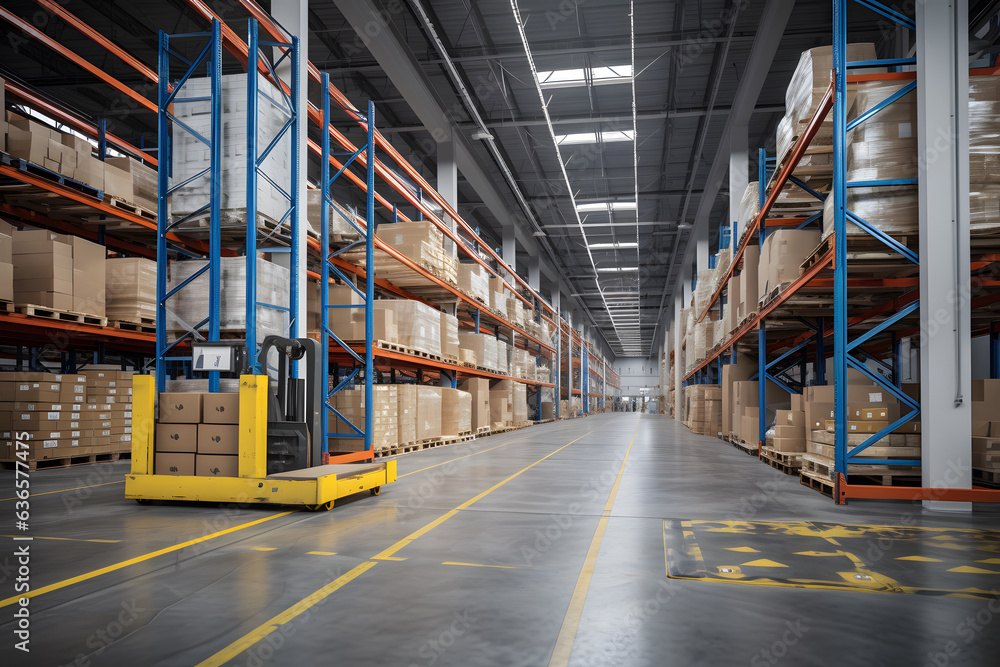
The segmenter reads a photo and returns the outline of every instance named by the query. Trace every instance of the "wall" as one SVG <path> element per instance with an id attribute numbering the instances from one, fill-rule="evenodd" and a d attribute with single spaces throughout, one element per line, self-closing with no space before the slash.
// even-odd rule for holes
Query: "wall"
<path id="1" fill-rule="evenodd" d="M 658 361 L 644 357 L 639 358 L 624 358 L 616 359 L 614 363 L 615 370 L 618 372 L 622 396 L 639 396 L 641 388 L 649 388 L 647 395 L 654 398 L 658 394 L 659 374 Z"/>

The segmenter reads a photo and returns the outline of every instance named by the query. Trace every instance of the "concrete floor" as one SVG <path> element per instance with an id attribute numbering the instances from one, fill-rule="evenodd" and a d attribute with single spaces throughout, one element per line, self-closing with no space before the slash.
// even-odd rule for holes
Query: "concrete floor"
<path id="1" fill-rule="evenodd" d="M 14 650 L 12 616 L 0 617 L 0 662 L 5 665 L 457 665 L 808 665 L 996 665 L 1000 642 L 1000 532 L 1000 508 L 979 507 L 971 514 L 928 513 L 908 503 L 861 502 L 842 507 L 718 440 L 694 435 L 667 417 L 618 413 L 554 423 L 400 457 L 399 480 L 378 497 L 360 496 L 322 514 L 259 506 L 138 505 L 121 497 L 127 462 L 33 472 L 31 510 L 31 655 Z M 1 476 L 0 604 L 13 613 L 15 568 L 13 472 Z M 822 524 L 908 526 L 880 534 Z M 673 554 L 671 575 L 711 574 L 702 581 L 667 577 L 667 551 Z"/>

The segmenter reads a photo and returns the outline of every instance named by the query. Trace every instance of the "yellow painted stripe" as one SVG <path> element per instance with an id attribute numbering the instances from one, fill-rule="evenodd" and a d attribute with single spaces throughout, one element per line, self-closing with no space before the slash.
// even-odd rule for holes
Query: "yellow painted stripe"
<path id="1" fill-rule="evenodd" d="M 225 664 L 266 637 L 281 625 L 290 621 L 361 574 L 377 564 L 377 560 L 405 560 L 405 558 L 393 557 L 392 554 L 453 516 L 519 475 L 593 432 L 589 431 L 505 479 L 426 525 L 336 580 L 305 598 L 197 665 L 196 667 L 218 667 Z"/>
<path id="2" fill-rule="evenodd" d="M 637 424 L 607 501 L 587 554 L 549 663 L 550 667 L 568 665 L 582 615 L 583 609 L 605 532 L 623 475 L 639 426 L 637 419 Z"/>
<path id="3" fill-rule="evenodd" d="M 509 566 L 486 564 L 480 564 L 461 562 L 442 562 L 442 565 L 467 566 L 468 567 L 481 567 L 503 569 L 520 569 L 514 566 Z"/>
<path id="4" fill-rule="evenodd" d="M 165 554 L 170 553 L 229 534 L 293 513 L 291 510 L 262 518 L 162 549 L 102 568 L 18 595 L 0 601 L 0 608 L 13 604 L 23 597 L 31 598 L 109 573 Z"/>
<path id="5" fill-rule="evenodd" d="M 91 485 L 75 487 L 70 488 L 38 493 L 32 492 L 31 495 L 32 498 L 45 495 L 60 493 L 81 489 L 98 487 L 108 485 L 125 483 L 123 479 L 116 481 Z M 13 497 L 11 498 L 0 499 L 0 502 L 3 502 L 15 500 L 19 498 Z"/>
<path id="6" fill-rule="evenodd" d="M 524 438 L 519 438 L 521 439 L 512 440 L 493 447 L 449 460 L 397 476 L 397 479 L 428 470 L 459 460 L 497 449 L 524 440 Z"/>
<path id="7" fill-rule="evenodd" d="M 264 552 L 276 550 L 276 548 L 272 547 L 253 547 L 252 549 L 256 551 L 260 551 Z"/>
<path id="8" fill-rule="evenodd" d="M 289 622 L 331 594 L 370 569 L 378 564 L 373 561 L 367 561 L 355 567 L 345 574 L 293 605 L 230 645 L 197 665 L 197 667 L 213 667 L 223 665 L 235 658 L 284 624 Z"/>
<path id="9" fill-rule="evenodd" d="M 337 555 L 337 552 L 315 551 L 309 551 L 311 552 L 306 552 L 306 555 L 322 555 L 326 556 Z"/>
<path id="10" fill-rule="evenodd" d="M 22 537 L 30 537 L 34 540 L 48 540 L 71 541 L 83 542 L 106 543 L 118 543 L 122 540 L 88 539 L 83 539 L 59 537 L 50 537 L 19 535 L 0 535 L 0 537 L 9 538 Z"/>

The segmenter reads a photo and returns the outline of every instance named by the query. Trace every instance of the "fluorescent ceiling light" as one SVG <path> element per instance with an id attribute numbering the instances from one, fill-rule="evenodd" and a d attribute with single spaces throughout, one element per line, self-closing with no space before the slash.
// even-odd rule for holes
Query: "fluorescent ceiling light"
<path id="1" fill-rule="evenodd" d="M 587 245 L 591 249 L 611 249 L 618 248 L 622 249 L 633 248 L 638 248 L 638 242 L 625 242 L 623 243 L 591 243 Z"/>
<path id="2" fill-rule="evenodd" d="M 614 131 L 576 133 L 560 135 L 555 135 L 555 140 L 558 145 L 569 145 L 590 144 L 597 143 L 598 139 L 603 143 L 627 142 L 634 140 L 634 133 L 631 129 L 630 130 Z"/>
<path id="3" fill-rule="evenodd" d="M 615 272 L 638 272 L 638 266 L 632 266 L 630 267 L 601 267 L 597 268 L 598 272 L 606 273 Z"/>
<path id="4" fill-rule="evenodd" d="M 542 88 L 576 87 L 590 84 L 595 85 L 618 83 L 629 83 L 632 79 L 632 65 L 627 65 L 608 67 L 597 67 L 589 69 L 569 69 L 549 71 L 537 71 L 538 84 Z"/>
<path id="5" fill-rule="evenodd" d="M 577 212 L 581 213 L 585 212 L 608 211 L 608 212 L 622 210 L 637 210 L 637 202 L 617 201 L 612 202 L 592 202 L 575 205 Z"/>

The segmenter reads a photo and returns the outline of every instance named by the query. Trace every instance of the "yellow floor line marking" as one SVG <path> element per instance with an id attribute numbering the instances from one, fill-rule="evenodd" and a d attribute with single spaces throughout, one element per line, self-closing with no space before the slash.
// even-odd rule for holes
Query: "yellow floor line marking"
<path id="1" fill-rule="evenodd" d="M 740 567 L 756 567 L 779 568 L 785 568 L 789 566 L 769 559 L 758 559 L 750 562 L 742 563 Z"/>
<path id="2" fill-rule="evenodd" d="M 373 561 L 365 561 L 333 581 L 272 618 L 248 634 L 197 665 L 196 667 L 206 667 L 223 665 L 235 658 L 284 624 L 289 622 L 334 592 L 378 564 Z"/>
<path id="3" fill-rule="evenodd" d="M 169 553 L 228 534 L 236 532 L 293 513 L 293 511 L 286 511 L 242 524 L 198 538 L 165 548 L 102 568 L 46 586 L 29 591 L 0 601 L 0 608 L 16 603 L 22 597 L 31 598 L 109 573 Z"/>
<path id="4" fill-rule="evenodd" d="M 319 555 L 328 556 L 337 555 L 337 553 L 335 552 L 317 551 L 309 551 L 311 552 L 306 552 L 306 555 Z"/>
<path id="5" fill-rule="evenodd" d="M 638 429 L 638 420 L 627 450 L 610 493 L 587 554 L 549 663 L 549 667 L 564 666 L 568 665 L 582 615 L 585 602 L 605 532 L 623 475 Z"/>
<path id="6" fill-rule="evenodd" d="M 947 570 L 948 572 L 978 574 L 1000 574 L 1000 572 L 972 566 L 961 566 L 953 568 Z"/>
<path id="7" fill-rule="evenodd" d="M 977 560 L 976 562 L 980 563 L 989 564 L 1000 564 L 1000 558 L 987 558 L 989 559 Z"/>
<path id="8" fill-rule="evenodd" d="M 484 567 L 488 568 L 509 569 L 520 569 L 514 566 L 495 565 L 489 564 L 481 564 L 461 562 L 442 562 L 442 565 L 467 566 L 468 567 Z"/>
<path id="9" fill-rule="evenodd" d="M 726 548 L 726 550 L 737 552 L 748 553 L 759 553 L 759 551 L 748 546 L 742 547 L 734 547 Z"/>
<path id="10" fill-rule="evenodd" d="M 120 540 L 90 539 L 57 537 L 46 537 L 30 535 L 0 535 L 0 537 L 8 538 L 23 537 L 30 537 L 34 540 L 48 540 L 71 541 L 83 542 L 106 543 L 118 543 L 122 541 Z"/>
<path id="11" fill-rule="evenodd" d="M 449 460 L 423 468 L 401 475 L 397 475 L 397 479 L 437 467 L 462 459 L 467 458 L 518 442 L 523 441 L 524 437 L 518 439 L 509 441 L 493 447 Z"/>
<path id="12" fill-rule="evenodd" d="M 905 556 L 896 558 L 896 560 L 906 561 L 927 562 L 944 562 L 940 559 L 935 558 L 920 556 Z"/>
<path id="13" fill-rule="evenodd" d="M 272 547 L 253 547 L 252 549 L 256 551 L 263 551 L 261 552 L 273 551 L 277 549 L 273 547 Z"/>
<path id="14" fill-rule="evenodd" d="M 356 567 L 341 577 L 295 604 L 200 663 L 195 667 L 220 667 L 261 641 L 283 624 L 287 623 L 361 574 L 375 566 L 379 560 L 405 560 L 405 558 L 393 557 L 394 553 L 440 524 L 521 474 L 593 432 L 589 431 L 496 484 L 409 535 L 392 546 Z"/>
<path id="15" fill-rule="evenodd" d="M 124 479 L 116 481 L 91 485 L 75 487 L 45 492 L 31 493 L 32 498 L 44 495 L 53 494 L 82 489 L 103 486 L 107 485 L 124 483 Z M 1 499 L 0 502 L 3 502 L 15 500 L 19 498 L 14 497 Z"/>

